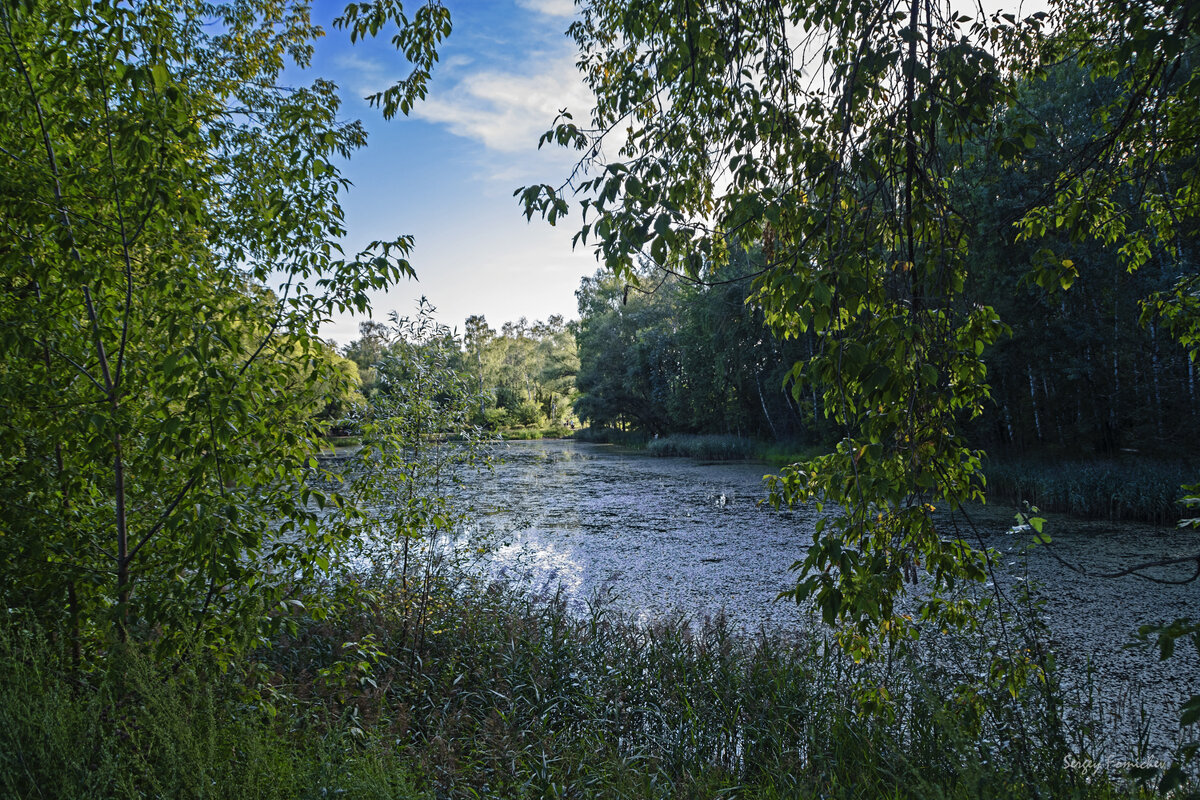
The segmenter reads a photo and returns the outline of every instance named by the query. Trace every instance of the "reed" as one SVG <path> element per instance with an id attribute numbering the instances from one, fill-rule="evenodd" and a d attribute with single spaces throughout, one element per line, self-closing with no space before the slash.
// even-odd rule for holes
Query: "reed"
<path id="1" fill-rule="evenodd" d="M 570 438 L 580 441 L 589 443 L 612 444 L 624 447 L 635 448 L 640 448 L 645 446 L 649 438 L 647 434 L 637 430 L 624 431 L 613 428 L 588 426 L 575 431 Z"/>
<path id="2" fill-rule="evenodd" d="M 1200 481 L 1200 470 L 1180 462 L 1132 461 L 1069 461 L 1048 463 L 1028 461 L 989 463 L 986 470 L 989 500 L 1016 503 L 1028 502 L 1044 511 L 1074 514 L 1082 517 L 1120 521 L 1139 521 L 1154 524 L 1172 524 L 1181 517 L 1182 507 L 1177 503 L 1182 494 L 1180 486 Z"/>
<path id="3" fill-rule="evenodd" d="M 571 430 L 564 426 L 546 426 L 548 427 L 514 428 L 502 429 L 496 433 L 501 440 L 532 440 L 568 438 L 571 434 Z"/>
<path id="4" fill-rule="evenodd" d="M 754 458 L 760 448 L 759 444 L 753 440 L 738 436 L 706 434 L 699 435 L 681 434 L 673 434 L 668 436 L 652 439 L 646 443 L 646 454 L 659 457 L 688 457 L 709 461 L 722 461 L 745 460 Z"/>
<path id="5" fill-rule="evenodd" d="M 247 798 L 288 800 L 301 797 L 416 798 L 426 797 L 400 752 L 381 746 L 381 741 L 352 735 L 346 726 L 317 726 L 297 715 L 266 713 L 253 687 L 238 679 L 238 670 L 224 671 L 211 664 L 156 664 L 149 656 L 134 649 L 111 652 L 98 664 L 77 666 L 45 636 L 12 620 L 0 628 L 0 796 L 7 798 Z"/>
<path id="6" fill-rule="evenodd" d="M 1070 770 L 1060 698 L 1051 679 L 1012 696 L 1005 688 L 991 689 L 970 676 L 986 675 L 992 644 L 981 639 L 965 645 L 963 661 L 898 654 L 886 663 L 856 664 L 821 637 L 736 633 L 722 619 L 635 621 L 598 602 L 582 614 L 569 613 L 561 597 L 538 601 L 494 585 L 487 591 L 460 592 L 446 586 L 427 604 L 429 618 L 417 624 L 385 611 L 414 605 L 384 592 L 372 600 L 372 611 L 334 625 L 314 624 L 266 655 L 280 682 L 309 697 L 332 690 L 304 679 L 336 664 L 339 637 L 373 637 L 383 655 L 370 670 L 372 690 L 355 696 L 348 715 L 397 742 L 439 797 L 894 797 L 1140 797 L 1138 789 L 1102 776 L 1085 779 Z M 418 642 L 410 632 L 419 627 L 428 632 Z"/>

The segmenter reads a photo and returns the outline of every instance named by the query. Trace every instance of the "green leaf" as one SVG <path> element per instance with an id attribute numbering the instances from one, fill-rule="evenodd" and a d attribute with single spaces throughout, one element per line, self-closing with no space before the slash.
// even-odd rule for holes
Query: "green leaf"
<path id="1" fill-rule="evenodd" d="M 1195 724 L 1200 718 L 1200 695 L 1194 695 L 1189 700 L 1184 703 L 1180 724 L 1184 727 Z"/>

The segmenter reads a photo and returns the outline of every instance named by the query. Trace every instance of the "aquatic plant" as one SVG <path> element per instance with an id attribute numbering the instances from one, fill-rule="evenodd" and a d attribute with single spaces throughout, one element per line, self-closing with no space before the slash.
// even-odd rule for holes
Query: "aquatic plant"
<path id="1" fill-rule="evenodd" d="M 646 454 L 662 457 L 681 456 L 713 461 L 742 460 L 754 458 L 759 449 L 759 444 L 753 440 L 741 436 L 709 434 L 697 435 L 674 434 L 649 440 L 646 445 Z"/>
<path id="2" fill-rule="evenodd" d="M 987 495 L 991 501 L 1027 502 L 1045 511 L 1068 513 L 1091 518 L 1148 522 L 1155 524 L 1171 524 L 1179 519 L 1183 510 L 1178 501 L 1182 496 L 1181 486 L 1196 481 L 1197 470 L 1188 464 L 1140 461 L 990 462 L 987 467 Z"/>
<path id="3" fill-rule="evenodd" d="M 572 434 L 571 438 L 578 441 L 593 443 L 613 444 L 625 447 L 644 447 L 649 439 L 648 435 L 641 431 L 624 431 L 614 428 L 590 426 L 579 429 Z"/>

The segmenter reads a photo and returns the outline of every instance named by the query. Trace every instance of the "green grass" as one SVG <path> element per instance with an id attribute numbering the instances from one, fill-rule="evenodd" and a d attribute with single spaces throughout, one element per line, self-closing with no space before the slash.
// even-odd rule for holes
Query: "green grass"
<path id="1" fill-rule="evenodd" d="M 645 448 L 648 454 L 658 456 L 680 456 L 712 461 L 729 460 L 755 460 L 781 466 L 805 460 L 826 451 L 825 447 L 791 441 L 775 442 L 765 442 L 732 435 L 699 435 L 673 434 L 648 441 Z"/>
<path id="2" fill-rule="evenodd" d="M 342 436 L 325 436 L 325 444 L 331 448 L 355 446 L 362 443 L 362 437 L 355 435 L 348 435 Z"/>
<path id="3" fill-rule="evenodd" d="M 591 443 L 612 444 L 633 449 L 644 448 L 649 438 L 648 435 L 640 431 L 623 431 L 612 428 L 599 428 L 589 426 L 576 431 L 570 436 L 574 440 Z"/>
<path id="4" fill-rule="evenodd" d="M 1066 513 L 1088 518 L 1146 522 L 1154 524 L 1172 524 L 1180 518 L 1182 509 L 1177 501 L 1181 496 L 1180 486 L 1200 480 L 1200 471 L 1181 463 L 1129 460 L 1126 461 L 989 462 L 986 468 L 988 500 L 1015 503 L 1027 502 L 1043 511 Z"/>
<path id="5" fill-rule="evenodd" d="M 646 454 L 661 457 L 690 457 L 703 460 L 716 461 L 745 460 L 755 457 L 759 444 L 748 438 L 730 435 L 699 435 L 673 434 L 668 436 L 652 439 L 646 443 Z"/>
<path id="6" fill-rule="evenodd" d="M 371 612 L 308 626 L 265 655 L 280 685 L 296 686 L 302 695 L 337 697 L 342 690 L 306 678 L 335 664 L 341 641 L 372 636 L 385 655 L 370 671 L 374 689 L 353 699 L 356 716 L 398 743 L 439 797 L 814 798 L 1126 797 L 1138 793 L 1110 782 L 1086 783 L 1063 767 L 1069 753 L 1061 721 L 1062 699 L 1038 686 L 1011 696 L 1005 689 L 960 682 L 986 668 L 993 644 L 981 639 L 964 649 L 966 660 L 933 662 L 897 656 L 887 664 L 857 665 L 820 638 L 736 634 L 721 619 L 696 622 L 678 619 L 640 625 L 599 604 L 583 617 L 569 614 L 561 601 L 537 602 L 494 586 L 489 591 L 461 594 L 438 590 L 427 604 L 388 590 L 373 596 Z M 420 606 L 427 610 L 420 620 L 394 610 Z"/>
<path id="7" fill-rule="evenodd" d="M 620 431 L 615 429 L 586 427 L 576 432 L 570 437 L 578 441 L 613 444 L 633 449 L 644 449 L 648 455 L 660 457 L 688 457 L 710 461 L 756 460 L 780 466 L 797 462 L 825 452 L 825 447 L 792 441 L 766 442 L 733 435 L 713 434 L 673 434 L 652 438 L 640 431 Z"/>
<path id="8" fill-rule="evenodd" d="M 521 428 L 506 428 L 495 431 L 499 437 L 506 440 L 533 440 L 567 438 L 571 435 L 571 430 L 563 426 L 547 426 L 545 427 Z"/>
<path id="9" fill-rule="evenodd" d="M 782 442 L 769 442 L 761 444 L 756 454 L 755 459 L 779 466 L 793 464 L 807 460 L 830 451 L 832 446 L 786 441 Z"/>
<path id="10" fill-rule="evenodd" d="M 303 718 L 267 715 L 230 673 L 188 664 L 165 668 L 136 653 L 112 653 L 94 670 L 75 668 L 40 634 L 11 625 L 0 629 L 0 796 L 7 798 L 296 798 L 309 797 L 416 798 L 424 796 L 403 756 L 376 736 L 354 736 L 345 724 L 316 725 Z"/>

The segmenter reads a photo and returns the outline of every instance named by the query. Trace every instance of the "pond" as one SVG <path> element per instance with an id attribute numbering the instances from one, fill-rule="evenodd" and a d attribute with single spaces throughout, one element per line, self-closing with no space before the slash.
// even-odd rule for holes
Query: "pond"
<path id="1" fill-rule="evenodd" d="M 761 505 L 766 493 L 762 478 L 772 468 L 754 463 L 705 463 L 689 459 L 658 459 L 608 446 L 562 441 L 509 442 L 499 448 L 496 470 L 471 482 L 463 501 L 475 509 L 475 532 L 489 535 L 498 546 L 491 568 L 494 575 L 545 595 L 562 592 L 570 606 L 582 612 L 598 596 L 643 619 L 675 613 L 699 616 L 721 613 L 741 629 L 804 630 L 813 624 L 806 613 L 777 594 L 795 584 L 791 567 L 811 540 L 816 512 L 807 508 L 778 512 Z M 1096 574 L 1200 549 L 1200 534 L 1169 528 L 1048 517 L 1047 528 L 1057 560 L 1045 546 L 1028 549 L 1028 538 L 1010 533 L 1014 510 L 980 506 L 969 511 L 980 542 L 1003 553 L 1001 584 L 1007 592 L 1027 576 L 1045 602 L 1044 614 L 1068 691 L 1092 698 L 1092 714 L 1102 727 L 1113 730 L 1113 751 L 1125 756 L 1142 742 L 1159 753 L 1176 739 L 1179 704 L 1200 689 L 1200 659 L 1184 641 L 1173 659 L 1160 663 L 1155 651 L 1128 647 L 1138 626 L 1200 612 L 1200 582 L 1171 586 L 1133 578 L 1099 579 L 1068 569 L 1062 561 Z M 1185 577 L 1187 569 L 1157 577 Z"/>

